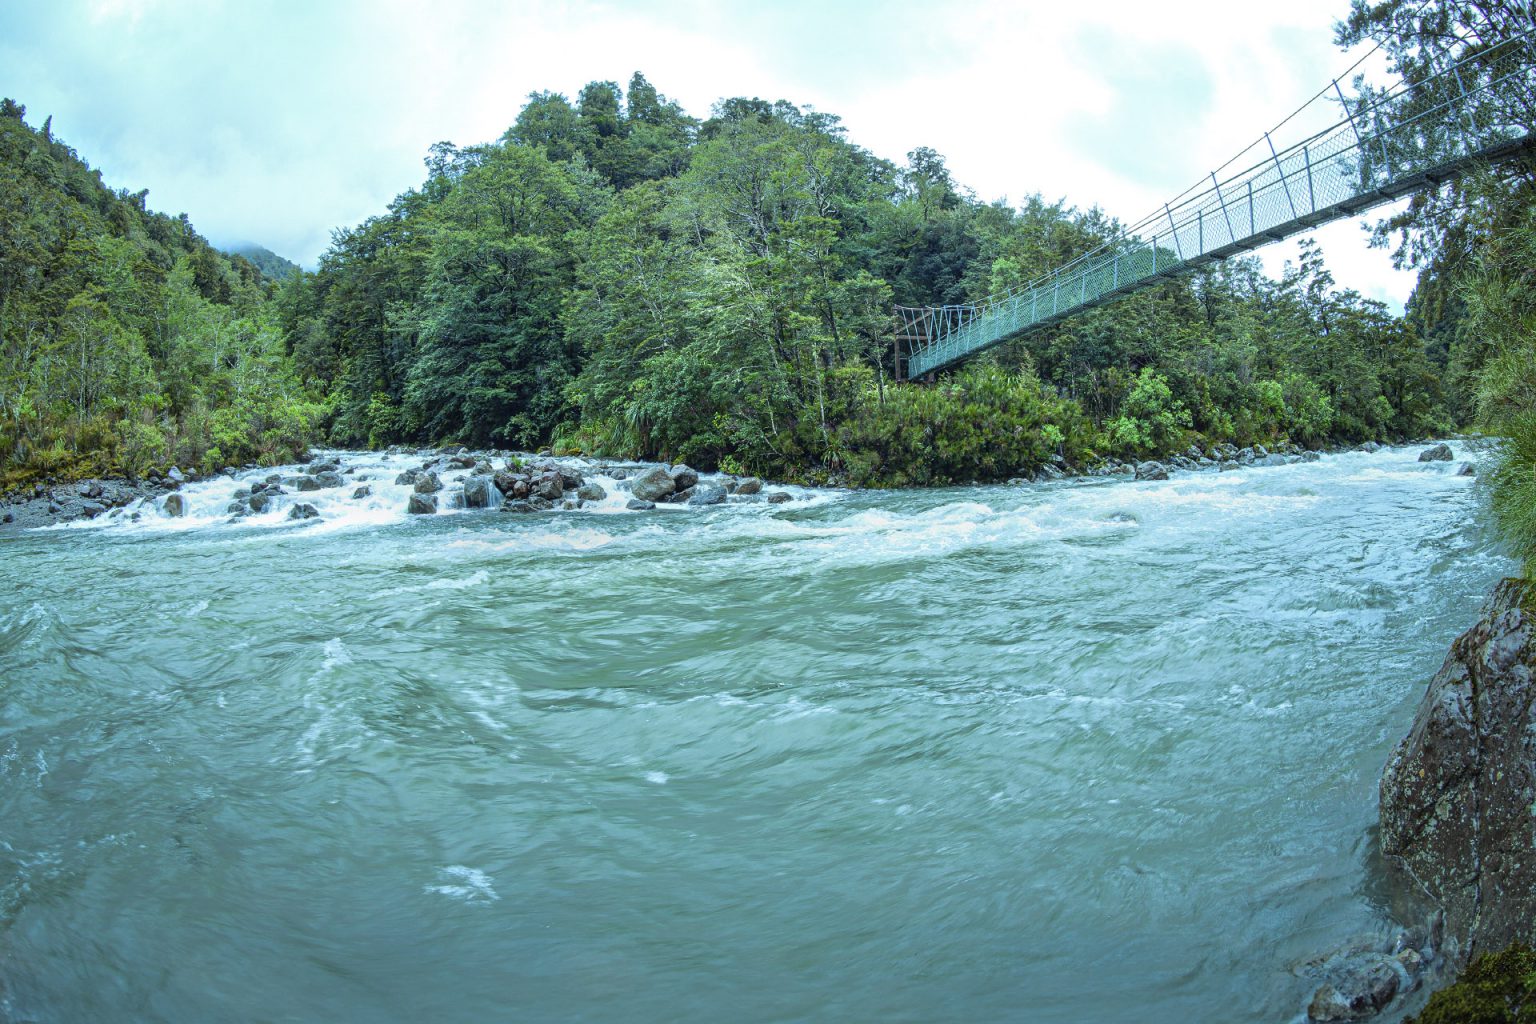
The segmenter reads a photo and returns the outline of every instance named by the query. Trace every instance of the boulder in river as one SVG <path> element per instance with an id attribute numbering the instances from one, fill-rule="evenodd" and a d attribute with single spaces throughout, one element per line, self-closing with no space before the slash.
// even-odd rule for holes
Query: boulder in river
<path id="1" fill-rule="evenodd" d="M 1477 623 L 1454 641 L 1447 659 L 1428 687 L 1411 730 L 1388 761 L 1380 786 L 1381 847 L 1384 855 L 1402 868 L 1444 912 L 1446 932 L 1462 949 L 1500 950 L 1515 940 L 1528 941 L 1536 925 L 1536 814 L 1532 813 L 1536 787 L 1536 585 L 1513 579 L 1500 583 Z"/>
<path id="2" fill-rule="evenodd" d="M 1235 461 L 1229 460 L 1224 460 L 1219 465 L 1218 472 L 1226 472 L 1240 470 L 1243 468 L 1241 464 Z"/>
<path id="3" fill-rule="evenodd" d="M 355 488 L 352 493 L 351 498 L 354 500 L 361 500 L 370 497 L 373 493 L 370 485 L 363 485 Z"/>
<path id="4" fill-rule="evenodd" d="M 713 483 L 704 482 L 694 485 L 693 492 L 687 500 L 687 504 L 691 506 L 705 506 L 721 504 L 726 501 L 726 493 L 723 487 Z"/>
<path id="5" fill-rule="evenodd" d="M 305 475 L 289 478 L 284 482 L 299 492 L 309 492 L 321 490 L 324 485 L 315 477 Z"/>
<path id="6" fill-rule="evenodd" d="M 1466 477 L 1475 476 L 1475 469 L 1472 463 L 1466 462 L 1459 466 L 1455 475 Z"/>
<path id="7" fill-rule="evenodd" d="M 738 481 L 734 493 L 741 495 L 751 495 L 761 493 L 763 485 L 759 478 L 754 477 L 745 477 Z"/>
<path id="8" fill-rule="evenodd" d="M 768 504 L 780 504 L 790 502 L 793 496 L 787 492 L 781 491 L 774 491 L 766 494 L 765 499 Z"/>
<path id="9" fill-rule="evenodd" d="M 650 468 L 631 480 L 631 492 L 638 501 L 654 502 L 672 494 L 678 488 L 673 478 L 665 469 L 658 466 Z"/>
<path id="10" fill-rule="evenodd" d="M 626 509 L 633 511 L 648 511 L 653 510 L 657 507 L 654 502 L 632 498 L 626 502 Z"/>
<path id="11" fill-rule="evenodd" d="M 338 488 L 344 485 L 344 478 L 337 472 L 333 470 L 329 470 L 313 474 L 311 478 L 317 482 L 321 488 L 325 489 L 334 488 Z"/>
<path id="12" fill-rule="evenodd" d="M 551 470 L 540 473 L 530 484 L 532 495 L 552 502 L 563 498 L 565 488 L 563 479 L 558 471 Z"/>
<path id="13" fill-rule="evenodd" d="M 699 473 L 685 464 L 680 464 L 671 468 L 670 475 L 677 491 L 682 491 L 693 487 L 699 482 Z"/>
<path id="14" fill-rule="evenodd" d="M 1431 447 L 1421 452 L 1418 458 L 1419 462 L 1452 461 L 1453 453 L 1448 445 L 1442 442 Z"/>
<path id="15" fill-rule="evenodd" d="M 320 514 L 313 504 L 306 503 L 298 503 L 293 506 L 286 518 L 289 520 L 303 520 L 319 518 Z"/>
<path id="16" fill-rule="evenodd" d="M 463 483 L 463 500 L 466 507 L 473 508 L 495 508 L 501 505 L 503 497 L 489 477 L 483 476 L 472 476 Z"/>
<path id="17" fill-rule="evenodd" d="M 189 508 L 188 500 L 182 494 L 174 493 L 166 498 L 162 506 L 166 515 L 173 517 L 185 517 Z"/>
<path id="18" fill-rule="evenodd" d="M 414 483 L 414 493 L 418 495 L 430 495 L 434 494 L 442 489 L 442 484 L 437 474 L 432 471 L 427 471 L 419 476 Z M 433 512 L 436 510 L 436 504 L 434 500 Z"/>
<path id="19" fill-rule="evenodd" d="M 306 471 L 310 475 L 319 475 L 326 472 L 338 472 L 340 468 L 339 464 L 334 462 L 317 462 L 308 466 Z"/>
<path id="20" fill-rule="evenodd" d="M 415 470 L 405 470 L 396 476 L 394 483 L 401 486 L 414 485 L 417 481 L 420 475 L 419 471 Z"/>
<path id="21" fill-rule="evenodd" d="M 1155 461 L 1145 461 L 1137 465 L 1135 469 L 1135 479 L 1140 480 L 1159 481 L 1168 479 L 1168 472 L 1165 466 Z"/>
<path id="22" fill-rule="evenodd" d="M 258 513 L 263 513 L 269 510 L 275 502 L 277 494 L 273 489 L 269 488 L 257 493 L 253 494 L 249 500 L 252 511 Z"/>
<path id="23" fill-rule="evenodd" d="M 607 498 L 607 492 L 602 486 L 594 482 L 588 482 L 578 488 L 576 493 L 578 498 L 584 501 L 601 501 Z"/>
<path id="24" fill-rule="evenodd" d="M 414 492 L 410 495 L 407 507 L 407 513 L 416 515 L 436 513 L 438 509 L 438 501 L 436 495 Z"/>
<path id="25" fill-rule="evenodd" d="M 1377 955 L 1358 960 L 1338 972 L 1333 980 L 1319 987 L 1307 1009 L 1308 1019 L 1320 1024 L 1361 1020 L 1375 1015 L 1387 1006 L 1398 993 L 1405 969 L 1387 956 Z"/>

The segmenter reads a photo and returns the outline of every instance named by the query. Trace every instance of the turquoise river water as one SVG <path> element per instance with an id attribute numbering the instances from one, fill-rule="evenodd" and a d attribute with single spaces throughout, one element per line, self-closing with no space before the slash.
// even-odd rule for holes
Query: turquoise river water
<path id="1" fill-rule="evenodd" d="M 407 461 L 354 453 L 346 464 L 381 483 L 367 502 L 319 495 L 320 521 L 223 520 L 232 480 L 188 486 L 193 513 L 10 533 L 0 547 L 0 1020 L 45 1022 L 927 1021 L 1172 1022 L 1293 1021 L 1311 988 L 1299 964 L 1350 937 L 1391 927 L 1373 831 L 1378 772 L 1452 640 L 1508 564 L 1483 528 L 1476 482 L 1404 448 L 1154 483 L 1094 481 L 886 493 L 798 492 L 795 502 L 626 513 L 617 498 L 588 511 L 526 515 L 475 510 L 407 518 L 403 489 L 382 483 Z"/>

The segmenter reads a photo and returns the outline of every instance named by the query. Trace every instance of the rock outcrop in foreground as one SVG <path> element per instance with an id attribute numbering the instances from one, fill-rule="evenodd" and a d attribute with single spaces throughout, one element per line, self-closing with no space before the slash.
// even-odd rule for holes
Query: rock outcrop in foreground
<path id="1" fill-rule="evenodd" d="M 1495 591 L 1478 623 L 1456 640 L 1444 664 L 1430 684 L 1411 731 L 1389 760 L 1382 778 L 1380 798 L 1382 850 L 1397 860 L 1444 910 L 1447 938 L 1459 944 L 1460 957 L 1502 949 L 1517 940 L 1530 942 L 1536 921 L 1536 700 L 1536 644 L 1532 644 L 1536 586 L 1520 580 L 1504 580 Z"/>

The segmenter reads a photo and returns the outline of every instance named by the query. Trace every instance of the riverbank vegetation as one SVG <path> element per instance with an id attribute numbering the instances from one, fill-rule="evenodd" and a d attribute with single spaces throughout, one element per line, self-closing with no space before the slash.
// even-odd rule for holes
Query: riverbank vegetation
<path id="1" fill-rule="evenodd" d="M 1110 216 L 1033 196 L 1016 206 L 980 200 L 953 179 L 938 153 L 917 148 L 899 165 L 852 144 L 837 117 L 782 101 L 726 98 L 703 121 L 689 116 L 638 73 L 627 84 L 592 82 L 575 98 L 534 93 L 501 138 L 483 145 L 431 147 L 424 181 L 367 222 L 340 231 L 312 274 L 218 254 L 181 219 L 148 213 L 142 196 L 113 192 L 46 129 L 28 128 L 14 102 L 0 119 L 0 166 L 10 209 L 0 239 L 0 425 L 11 475 L 274 459 L 309 441 L 351 446 L 447 442 L 671 459 L 779 478 L 879 486 L 999 479 L 1030 472 L 1054 456 L 1081 465 L 1228 442 L 1321 444 L 1410 438 L 1470 425 L 1511 426 L 1489 418 L 1484 365 L 1514 366 L 1519 355 L 1490 359 L 1483 323 L 1510 316 L 1494 299 L 1501 265 L 1468 257 L 1470 230 L 1454 219 L 1472 206 L 1462 185 L 1414 206 L 1412 218 L 1442 217 L 1444 242 L 1408 252 L 1427 269 L 1405 317 L 1336 283 L 1315 244 L 1276 281 L 1253 260 L 1235 260 L 1153 288 L 993 351 L 932 384 L 901 382 L 890 307 L 979 300 L 1094 248 L 1123 228 Z M 1396 27 L 1392 4 L 1358 9 L 1341 31 L 1352 39 Z"/>

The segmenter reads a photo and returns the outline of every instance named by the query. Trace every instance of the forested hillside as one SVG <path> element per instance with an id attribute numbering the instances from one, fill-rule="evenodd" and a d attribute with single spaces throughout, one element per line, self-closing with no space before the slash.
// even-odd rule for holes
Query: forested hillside
<path id="1" fill-rule="evenodd" d="M 0 445 L 6 482 L 42 476 L 125 473 L 171 464 L 215 466 L 249 460 L 290 458 L 312 437 L 322 409 L 303 400 L 259 271 L 247 261 L 221 255 L 196 233 L 186 219 L 150 212 L 143 192 L 113 191 L 70 147 L 52 137 L 49 122 L 34 130 L 25 123 L 22 105 L 0 101 Z"/>
<path id="2" fill-rule="evenodd" d="M 538 92 L 494 143 L 432 146 L 423 183 L 362 224 L 338 231 L 316 270 L 267 281 L 246 259 L 217 254 L 181 220 L 147 212 L 143 196 L 112 192 L 66 146 L 23 124 L 21 107 L 6 103 L 0 147 L 0 311 L 4 345 L 0 405 L 12 473 L 274 458 L 312 440 L 350 446 L 448 442 L 667 458 L 785 478 L 887 485 L 1011 477 L 1057 455 L 1080 465 L 1225 441 L 1322 443 L 1413 437 L 1483 421 L 1477 381 L 1489 346 L 1461 283 L 1475 263 L 1448 242 L 1435 251 L 1406 318 L 1335 283 L 1316 245 L 1277 282 L 1243 259 L 1138 294 L 1001 349 L 932 385 L 897 382 L 891 305 L 975 301 L 1087 251 L 1121 229 L 1112 217 L 1033 196 L 1017 207 L 981 201 L 953 180 L 939 154 L 919 148 L 898 165 L 852 144 L 837 117 L 779 101 L 727 98 L 699 122 L 636 73 L 626 88 L 596 81 L 574 99 Z M 1446 239 L 1465 238 L 1460 192 L 1429 201 L 1447 217 Z M 1367 34 L 1375 23 L 1360 14 L 1347 31 Z"/>
<path id="3" fill-rule="evenodd" d="M 301 269 L 298 265 L 262 246 L 251 243 L 247 243 L 225 249 L 229 255 L 243 258 L 258 269 L 264 278 L 270 281 L 280 281 L 301 274 Z"/>

